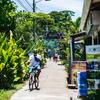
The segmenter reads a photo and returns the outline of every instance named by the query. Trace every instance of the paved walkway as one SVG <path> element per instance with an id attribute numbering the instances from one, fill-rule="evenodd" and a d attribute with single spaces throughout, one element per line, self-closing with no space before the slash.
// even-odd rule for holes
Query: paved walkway
<path id="1" fill-rule="evenodd" d="M 74 99 L 71 100 L 78 100 L 76 99 L 75 99 L 77 95 L 77 91 L 75 89 L 74 91 L 72 90 L 67 89 L 67 83 L 66 79 L 67 75 L 65 71 L 63 66 L 59 65 L 55 62 L 48 60 L 46 65 L 44 69 L 43 68 L 40 76 L 40 90 L 34 90 L 30 92 L 28 89 L 28 83 L 20 90 L 15 93 L 11 98 L 11 100 L 70 100 L 71 95 Z"/>

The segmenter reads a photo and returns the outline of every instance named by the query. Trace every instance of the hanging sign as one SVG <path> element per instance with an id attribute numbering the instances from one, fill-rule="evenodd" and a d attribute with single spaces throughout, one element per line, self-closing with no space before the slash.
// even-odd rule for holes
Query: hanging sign
<path id="1" fill-rule="evenodd" d="M 89 46 L 86 46 L 86 60 L 89 61 L 100 61 L 100 45 L 93 45 Z"/>

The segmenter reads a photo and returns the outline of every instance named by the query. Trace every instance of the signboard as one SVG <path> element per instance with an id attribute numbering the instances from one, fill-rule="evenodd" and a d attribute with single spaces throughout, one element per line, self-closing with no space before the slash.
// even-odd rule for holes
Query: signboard
<path id="1" fill-rule="evenodd" d="M 89 90 L 93 89 L 91 90 L 96 89 L 100 89 L 100 45 L 93 45 L 89 46 L 86 46 L 86 53 L 87 67 L 87 78 L 88 88 Z"/>
<path id="2" fill-rule="evenodd" d="M 72 67 L 72 83 L 74 84 L 78 84 L 76 83 L 74 82 L 76 81 L 77 83 L 77 73 L 80 72 L 86 72 L 86 62 L 84 61 L 74 61 Z"/>
<path id="3" fill-rule="evenodd" d="M 92 45 L 90 46 L 86 46 L 86 60 L 89 61 L 99 61 L 100 59 L 100 45 Z"/>

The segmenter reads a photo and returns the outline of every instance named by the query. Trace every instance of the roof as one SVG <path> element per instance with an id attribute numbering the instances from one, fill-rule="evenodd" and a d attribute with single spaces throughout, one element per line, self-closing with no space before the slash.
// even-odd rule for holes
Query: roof
<path id="1" fill-rule="evenodd" d="M 92 9 L 96 10 L 100 10 L 100 0 L 84 0 L 83 10 L 82 15 L 81 23 L 80 28 L 81 31 L 85 31 L 84 30 L 89 13 L 91 7 L 92 8 L 91 11 Z"/>
<path id="2" fill-rule="evenodd" d="M 82 32 L 84 29 L 84 28 L 87 18 L 90 8 L 91 2 L 93 0 L 84 0 L 84 2 L 83 9 L 81 22 L 80 29 Z"/>
<path id="3" fill-rule="evenodd" d="M 78 38 L 76 37 L 81 37 L 87 34 L 86 33 L 84 30 L 83 32 L 82 32 L 75 34 L 71 35 L 71 37 Z"/>
<path id="4" fill-rule="evenodd" d="M 79 41 L 83 39 L 87 34 L 84 30 L 83 32 L 82 32 L 75 34 L 71 35 L 71 38 L 74 38 L 74 41 Z"/>

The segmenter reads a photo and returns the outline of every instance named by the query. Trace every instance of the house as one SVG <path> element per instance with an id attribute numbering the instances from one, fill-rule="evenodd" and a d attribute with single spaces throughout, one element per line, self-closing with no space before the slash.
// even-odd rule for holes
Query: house
<path id="1" fill-rule="evenodd" d="M 84 0 L 83 10 L 81 22 L 80 29 L 80 31 L 86 31 L 86 32 L 88 36 L 87 40 L 86 38 L 86 43 L 89 43 L 89 45 L 98 44 L 100 44 L 100 0 Z"/>
<path id="2" fill-rule="evenodd" d="M 95 45 L 100 44 L 100 0 L 84 0 L 83 11 L 81 20 L 80 31 L 79 33 L 72 35 L 70 41 L 71 39 L 70 43 L 71 51 L 71 62 L 78 60 L 75 58 L 75 53 L 74 55 L 75 51 L 75 44 L 79 43 L 82 39 L 84 41 L 83 45 L 84 43 L 84 60 L 83 58 L 84 62 L 86 60 L 86 56 L 85 49 L 86 45 Z"/>
<path id="3" fill-rule="evenodd" d="M 74 77 L 73 79 L 74 72 L 75 70 L 80 71 L 78 70 L 83 71 L 85 71 L 81 68 L 85 67 L 83 68 L 86 69 L 86 62 L 87 64 L 86 55 L 87 57 L 86 52 L 86 46 L 91 45 L 91 46 L 93 45 L 97 45 L 98 47 L 98 43 L 100 46 L 100 0 L 84 0 L 83 10 L 82 15 L 80 28 L 80 32 L 71 36 L 70 43 L 71 58 L 70 71 L 70 75 L 69 75 L 71 79 L 71 83 L 73 83 Z M 82 44 L 83 46 L 83 55 L 81 55 L 81 58 L 83 58 L 79 60 L 79 59 L 77 60 L 75 56 L 75 48 L 78 44 L 79 45 Z M 81 69 L 83 70 L 80 70 Z"/>
<path id="4" fill-rule="evenodd" d="M 87 76 L 88 82 L 87 80 L 88 85 L 88 89 L 92 90 L 91 89 L 99 90 L 100 88 L 100 68 L 99 70 L 100 64 L 100 0 L 84 0 L 84 3 L 82 16 L 80 28 L 80 31 L 83 31 L 81 32 L 85 31 L 86 33 L 84 41 L 85 41 L 86 58 L 87 66 Z M 96 73 L 94 74 L 96 75 L 92 78 L 89 77 L 90 74 L 92 77 L 92 73 Z M 91 72 L 91 66 L 90 68 L 91 64 L 93 66 L 93 70 Z M 90 85 L 92 81 L 92 84 L 93 82 L 93 86 Z M 97 76 L 98 75 L 98 79 L 97 77 L 94 77 Z M 98 68 L 95 67 L 98 66 Z M 91 81 L 90 81 L 91 79 L 93 80 Z M 99 76 L 98 74 L 99 73 Z"/>

